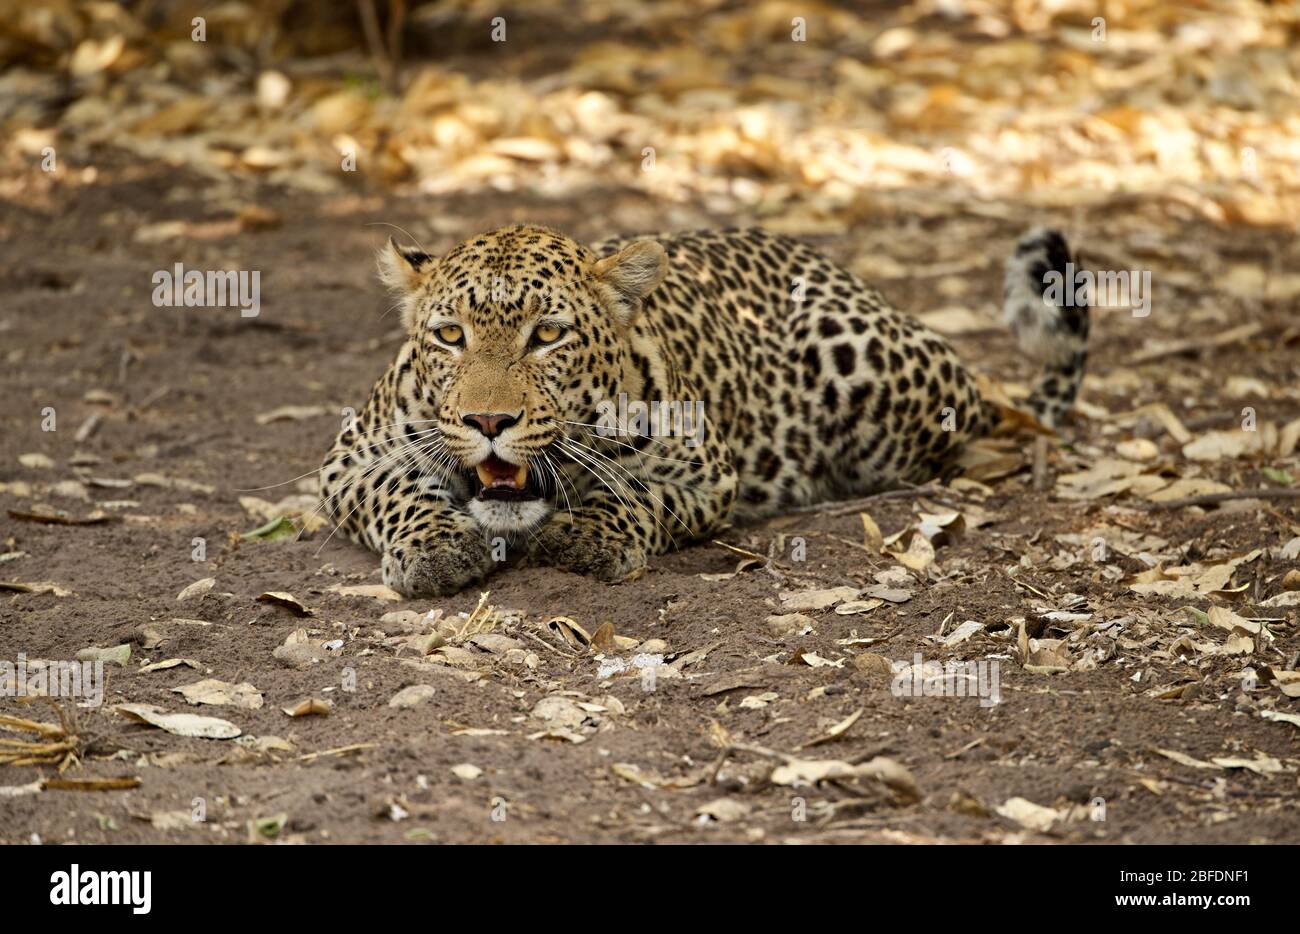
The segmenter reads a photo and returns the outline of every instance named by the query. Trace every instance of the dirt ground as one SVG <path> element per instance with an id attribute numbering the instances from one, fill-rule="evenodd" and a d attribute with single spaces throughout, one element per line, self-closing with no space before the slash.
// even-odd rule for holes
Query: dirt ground
<path id="1" fill-rule="evenodd" d="M 1120 442 L 1147 435 L 1156 450 L 1143 475 L 1220 482 L 1235 490 L 1277 486 L 1260 470 L 1294 471 L 1295 455 L 1190 460 L 1158 422 L 1124 415 L 1163 402 L 1195 436 L 1235 425 L 1246 405 L 1275 427 L 1299 416 L 1297 332 L 1289 301 L 1270 298 L 1268 278 L 1300 260 L 1291 234 L 1223 230 L 1189 216 L 1156 247 L 1142 238 L 1143 212 L 1109 207 L 1045 217 L 1027 204 L 971 209 L 925 192 L 868 199 L 851 230 L 815 239 L 913 313 L 943 307 L 954 277 L 967 304 L 990 313 L 1000 292 L 1001 256 L 1034 223 L 1060 223 L 1089 255 L 1136 256 L 1159 271 L 1151 316 L 1098 309 L 1083 413 L 1049 448 L 1046 483 L 1033 488 L 1030 441 L 1014 442 L 1006 472 L 936 495 L 964 515 L 965 533 L 939 542 L 934 562 L 916 572 L 864 542 L 863 509 L 887 537 L 914 524 L 921 495 L 798 514 L 719 536 L 762 562 L 710 543 L 654 560 L 641 578 L 612 587 L 548 568 L 507 568 L 488 581 L 491 632 L 425 657 L 401 639 L 426 630 L 425 613 L 470 614 L 481 595 L 394 602 L 334 589 L 380 583 L 377 558 L 327 532 L 265 542 L 240 538 L 265 522 L 240 502 L 302 494 L 349 405 L 358 407 L 400 342 L 398 326 L 373 276 L 372 251 L 396 224 L 435 249 L 497 223 L 530 219 L 582 236 L 735 222 L 612 186 L 567 203 L 496 194 L 428 200 L 367 191 L 317 197 L 250 184 L 214 193 L 207 179 L 105 150 L 94 153 L 95 175 L 6 202 L 0 233 L 0 553 L 0 582 L 52 582 L 0 594 L 0 658 L 71 659 L 87 647 L 131 646 L 125 666 L 108 665 L 104 704 L 74 710 L 83 754 L 64 777 L 138 777 L 134 789 L 0 794 L 0 842 L 187 842 L 1297 842 L 1300 728 L 1260 715 L 1300 710 L 1267 674 L 1297 667 L 1296 606 L 1264 606 L 1296 564 L 1282 550 L 1300 531 L 1294 498 L 1162 510 L 1131 490 L 1066 498 L 1060 477 L 1095 468 Z M 262 270 L 262 310 L 153 307 L 151 275 L 179 261 L 188 267 Z M 883 661 L 999 660 L 1000 699 L 896 696 Z M 977 369 L 1014 386 L 1033 374 L 992 317 L 951 337 Z M 1191 597 L 1132 591 L 1144 552 L 1165 567 L 1233 561 L 1226 580 Z M 134 722 L 114 709 L 129 702 L 218 717 L 239 726 L 239 739 L 187 738 Z M 896 598 L 859 613 L 793 608 L 792 591 L 879 588 L 882 578 Z M 173 689 L 206 678 L 255 685 L 263 706 L 189 706 Z M 1231 631 L 1184 608 L 1226 607 L 1257 630 L 1248 653 L 1214 650 Z M 847 770 L 819 784 L 782 784 L 808 760 L 835 760 Z M 51 766 L 0 766 L 0 786 L 14 790 L 56 773 Z M 1056 673 L 1026 658 L 1020 630 L 1066 656 Z M 171 220 L 189 225 L 185 238 L 158 244 L 134 232 Z M 1 698 L 0 712 L 54 722 L 50 707 Z M 92 525 L 30 521 L 44 504 L 72 518 L 107 515 Z M 421 704 L 398 708 L 388 701 L 410 685 L 433 686 Z M 291 717 L 283 711 L 313 697 L 330 704 L 328 715 Z M 257 596 L 286 591 L 312 612 L 305 618 Z M 664 655 L 651 684 L 631 660 L 638 652 Z M 308 407 L 306 416 L 259 423 L 257 416 L 287 406 Z M 272 653 L 304 628 L 306 654 Z M 179 600 L 182 589 L 213 577 L 209 592 Z M 943 643 L 967 619 L 978 623 L 969 638 Z M 1259 327 L 1217 345 L 1213 339 L 1245 324 Z M 174 667 L 141 670 L 164 659 L 194 660 Z M 808 620 L 768 621 L 798 611 Z"/>

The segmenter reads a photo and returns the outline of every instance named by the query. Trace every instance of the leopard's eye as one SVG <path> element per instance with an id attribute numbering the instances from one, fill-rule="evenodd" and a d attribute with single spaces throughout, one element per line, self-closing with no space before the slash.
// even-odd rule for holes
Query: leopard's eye
<path id="1" fill-rule="evenodd" d="M 442 343 L 452 346 L 459 346 L 463 344 L 464 336 L 463 328 L 460 325 L 448 324 L 440 327 L 435 330 L 435 334 Z"/>
<path id="2" fill-rule="evenodd" d="M 535 345 L 543 346 L 555 343 L 564 335 L 564 329 L 558 325 L 550 324 L 541 324 L 534 331 L 532 337 L 532 341 Z"/>

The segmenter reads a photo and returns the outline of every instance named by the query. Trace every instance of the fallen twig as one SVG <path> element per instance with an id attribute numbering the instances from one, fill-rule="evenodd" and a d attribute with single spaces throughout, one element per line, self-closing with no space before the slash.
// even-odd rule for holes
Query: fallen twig
<path id="1" fill-rule="evenodd" d="M 1264 331 L 1264 325 L 1256 322 L 1239 326 L 1224 332 L 1212 338 L 1201 336 L 1173 341 L 1140 351 L 1129 356 L 1123 363 L 1130 365 L 1143 364 L 1186 353 L 1201 353 L 1210 348 L 1218 348 L 1249 339 Z"/>
<path id="2" fill-rule="evenodd" d="M 296 760 L 302 762 L 313 761 L 318 758 L 347 755 L 367 749 L 376 747 L 378 743 L 359 743 L 320 751 L 300 756 Z"/>
<path id="3" fill-rule="evenodd" d="M 951 490 L 935 484 L 926 484 L 885 491 L 864 497 L 847 501 L 815 504 L 787 509 L 786 514 L 816 513 L 828 517 L 847 515 L 859 511 L 870 503 L 886 500 L 923 496 L 927 496 L 942 504 L 960 510 L 960 506 L 943 497 L 947 496 L 960 500 L 965 499 Z"/>
<path id="4" fill-rule="evenodd" d="M 757 560 L 766 563 L 770 560 L 768 557 L 728 543 L 720 540 L 714 539 L 711 543 L 743 557 Z"/>

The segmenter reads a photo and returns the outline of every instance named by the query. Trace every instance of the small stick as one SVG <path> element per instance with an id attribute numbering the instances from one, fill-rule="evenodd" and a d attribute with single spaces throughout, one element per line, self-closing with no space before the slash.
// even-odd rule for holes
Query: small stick
<path id="1" fill-rule="evenodd" d="M 1048 466 L 1048 439 L 1042 435 L 1035 438 L 1033 453 L 1032 482 L 1034 491 L 1044 491 L 1049 487 Z"/>
<path id="2" fill-rule="evenodd" d="M 98 429 L 102 421 L 102 415 L 99 413 L 92 413 L 80 426 L 74 436 L 74 440 L 78 443 L 83 443 L 91 437 Z"/>
<path id="3" fill-rule="evenodd" d="M 712 543 L 739 555 L 766 563 L 770 560 L 768 557 L 725 542 L 720 540 L 714 539 Z"/>
<path id="4" fill-rule="evenodd" d="M 885 491 L 865 497 L 838 503 L 832 502 L 797 507 L 786 511 L 787 514 L 817 513 L 827 517 L 846 515 L 860 511 L 866 504 L 883 500 L 898 499 L 920 496 L 929 496 L 939 503 L 957 509 L 961 507 L 937 496 L 940 488 L 930 484 L 922 486 L 917 486 Z"/>
<path id="5" fill-rule="evenodd" d="M 377 74 L 386 91 L 394 92 L 393 69 L 382 39 L 374 0 L 359 0 L 358 5 L 363 28 L 363 33 L 370 51 Z"/>
<path id="6" fill-rule="evenodd" d="M 376 747 L 378 743 L 359 743 L 320 751 L 313 753 L 303 755 L 298 757 L 297 761 L 308 762 L 321 757 L 345 755 L 367 749 Z"/>
<path id="7" fill-rule="evenodd" d="M 1017 586 L 1022 587 L 1047 600 L 1052 600 L 1051 595 L 1027 583 L 1009 575 L 1007 575 L 1012 582 Z"/>
<path id="8" fill-rule="evenodd" d="M 557 648 L 537 635 L 526 630 L 520 629 L 519 634 L 534 640 L 544 647 L 551 651 L 564 657 L 572 659 L 578 657 L 577 655 L 563 651 Z"/>

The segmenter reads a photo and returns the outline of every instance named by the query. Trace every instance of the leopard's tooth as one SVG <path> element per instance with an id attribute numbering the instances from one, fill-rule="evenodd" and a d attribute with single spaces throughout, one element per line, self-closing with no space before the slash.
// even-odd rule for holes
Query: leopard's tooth
<path id="1" fill-rule="evenodd" d="M 476 468 L 477 474 L 480 481 L 484 487 L 490 486 L 494 477 L 483 464 L 479 464 Z"/>
<path id="2" fill-rule="evenodd" d="M 517 470 L 514 476 L 514 481 L 516 486 L 521 489 L 525 487 L 527 475 L 527 465 L 520 465 Z"/>

